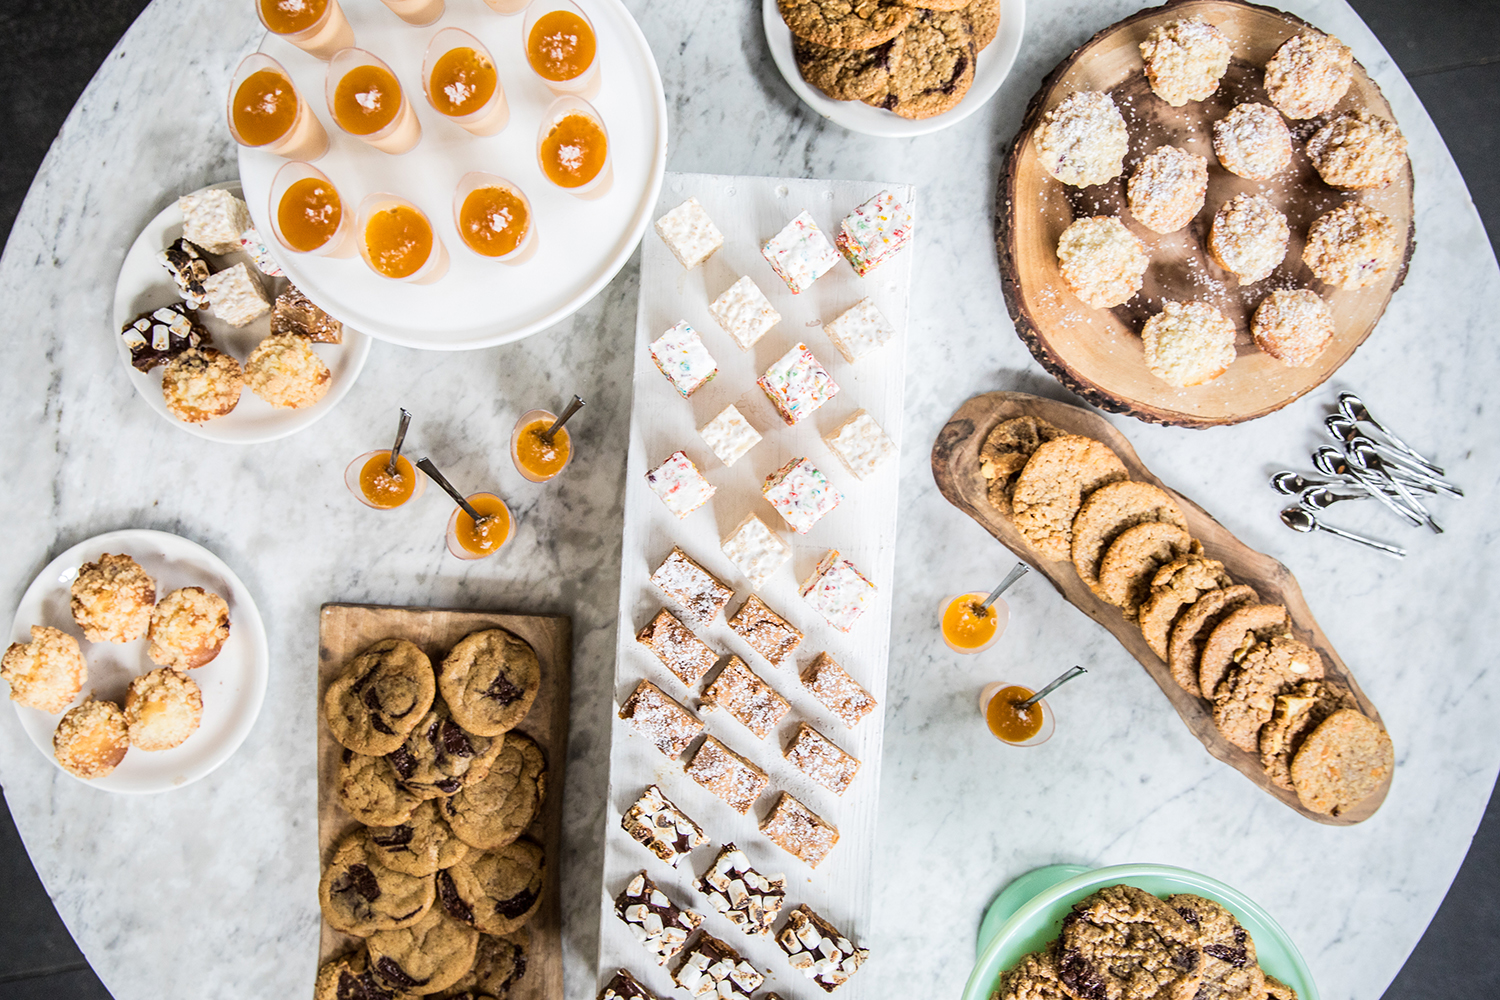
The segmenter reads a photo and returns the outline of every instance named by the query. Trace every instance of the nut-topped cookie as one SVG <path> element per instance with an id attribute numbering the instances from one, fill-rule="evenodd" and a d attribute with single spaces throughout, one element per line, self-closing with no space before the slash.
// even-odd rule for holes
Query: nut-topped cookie
<path id="1" fill-rule="evenodd" d="M 778 11 L 794 36 L 824 46 L 848 49 L 867 49 L 893 39 L 910 23 L 915 13 L 912 8 L 889 0 L 777 0 Z"/>
<path id="2" fill-rule="evenodd" d="M 414 643 L 400 639 L 385 639 L 374 644 L 353 658 L 329 687 L 324 698 L 325 717 L 331 732 L 340 743 L 357 753 L 380 756 L 396 750 L 426 714 L 436 694 L 436 681 L 430 659 Z"/>
<path id="3" fill-rule="evenodd" d="M 1077 435 L 1065 435 L 1038 446 L 1019 475 L 1011 498 L 1015 526 L 1044 558 L 1056 561 L 1070 558 L 1073 520 L 1085 498 L 1102 485 L 1128 478 L 1125 467 L 1112 450 L 1100 442 Z"/>
<path id="4" fill-rule="evenodd" d="M 434 882 L 431 876 L 412 876 L 387 867 L 380 860 L 379 852 L 370 848 L 367 830 L 357 829 L 344 837 L 335 847 L 319 882 L 319 897 L 324 919 L 337 930 L 361 936 L 415 924 L 427 911 L 434 901 Z"/>
<path id="5" fill-rule="evenodd" d="M 1149 595 L 1141 606 L 1137 619 L 1144 638 L 1155 653 L 1164 661 L 1168 660 L 1170 633 L 1180 613 L 1210 590 L 1231 586 L 1233 582 L 1220 561 L 1210 559 L 1200 554 L 1190 554 L 1163 565 L 1153 578 Z"/>
<path id="6" fill-rule="evenodd" d="M 1190 1000 L 1201 980 L 1202 955 L 1198 931 L 1162 900 L 1134 886 L 1116 885 L 1105 888 L 1074 905 L 1073 911 L 1064 918 L 1058 963 L 1058 976 L 1072 996 L 1089 1000 Z"/>
<path id="7" fill-rule="evenodd" d="M 1199 659 L 1199 688 L 1205 698 L 1214 699 L 1220 685 L 1235 664 L 1258 642 L 1264 642 L 1274 637 L 1290 634 L 1290 622 L 1287 610 L 1284 606 L 1272 604 L 1248 604 L 1236 608 L 1215 625 L 1204 644 Z"/>
<path id="8" fill-rule="evenodd" d="M 1198 678 L 1202 646 L 1225 615 L 1245 604 L 1257 603 L 1260 599 L 1252 587 L 1244 585 L 1232 585 L 1204 593 L 1177 618 L 1168 641 L 1167 661 L 1172 675 L 1180 687 L 1194 696 L 1200 695 Z"/>
<path id="9" fill-rule="evenodd" d="M 1271 719 L 1277 696 L 1302 681 L 1320 679 L 1324 674 L 1324 666 L 1318 652 L 1290 636 L 1273 636 L 1269 640 L 1258 642 L 1243 655 L 1214 692 L 1213 720 L 1221 733 L 1230 743 L 1250 753 L 1258 752 L 1260 730 Z"/>
<path id="10" fill-rule="evenodd" d="M 1099 567 L 1099 582 L 1095 592 L 1104 600 L 1120 608 L 1127 619 L 1135 619 L 1143 603 L 1149 596 L 1151 585 L 1157 571 L 1174 560 L 1201 552 L 1201 547 L 1184 528 L 1166 521 L 1148 521 L 1127 529 L 1119 534 L 1106 551 Z"/>
<path id="11" fill-rule="evenodd" d="M 455 721 L 471 734 L 493 737 L 505 733 L 526 717 L 540 689 L 540 666 L 534 649 L 521 638 L 503 629 L 488 629 L 465 636 L 444 659 L 438 677 L 438 684 Z"/>

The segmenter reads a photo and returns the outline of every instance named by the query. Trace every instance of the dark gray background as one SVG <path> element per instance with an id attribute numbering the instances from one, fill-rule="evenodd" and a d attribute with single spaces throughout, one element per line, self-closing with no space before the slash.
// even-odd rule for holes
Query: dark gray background
<path id="1" fill-rule="evenodd" d="M 1500 53 L 1500 3 L 1495 0 L 1351 0 L 1405 73 L 1449 145 L 1495 246 L 1500 233 Z M 148 0 L 0 0 L 0 143 L 0 224 L 7 239 L 21 204 L 49 146 L 78 95 Z M 1448 895 L 1408 962 L 1385 995 L 1392 1000 L 1490 1000 L 1500 997 L 1500 799 L 1492 796 L 1484 821 Z M 0 1000 L 59 998 L 103 999 L 110 997 L 76 947 L 34 872 L 7 810 L 0 809 L 0 986 Z"/>

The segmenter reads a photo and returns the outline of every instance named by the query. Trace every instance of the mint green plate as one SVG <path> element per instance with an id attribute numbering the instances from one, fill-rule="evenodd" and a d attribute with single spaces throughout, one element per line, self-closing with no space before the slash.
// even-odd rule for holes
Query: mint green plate
<path id="1" fill-rule="evenodd" d="M 1175 893 L 1190 893 L 1214 900 L 1231 911 L 1254 939 L 1261 969 L 1296 990 L 1301 1000 L 1320 1000 L 1309 969 L 1297 948 L 1268 912 L 1240 892 L 1212 878 L 1180 868 L 1147 864 L 1132 864 L 1090 870 L 1077 865 L 1055 865 L 1030 871 L 1005 887 L 987 911 L 979 931 L 977 963 L 962 994 L 962 1000 L 988 1000 L 998 987 L 1001 973 L 1018 963 L 1027 953 L 1041 949 L 1060 933 L 1062 921 L 1073 904 L 1107 885 L 1125 883 L 1162 897 Z"/>

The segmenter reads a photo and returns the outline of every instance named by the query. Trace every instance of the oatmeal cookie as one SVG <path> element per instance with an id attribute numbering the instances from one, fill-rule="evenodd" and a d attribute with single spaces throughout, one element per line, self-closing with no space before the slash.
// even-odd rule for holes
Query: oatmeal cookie
<path id="1" fill-rule="evenodd" d="M 1309 367 L 1318 359 L 1331 342 L 1335 332 L 1335 326 L 1326 302 L 1310 289 L 1278 289 L 1271 292 L 1258 306 L 1252 318 L 1251 332 L 1256 344 L 1263 352 L 1290 367 Z"/>
<path id="2" fill-rule="evenodd" d="M 880 87 L 862 98 L 865 103 L 887 110 L 907 119 L 925 119 L 950 110 L 962 100 L 973 82 L 976 50 L 968 16 L 961 10 L 947 11 L 919 9 L 902 34 L 904 51 Z"/>
<path id="3" fill-rule="evenodd" d="M 1072 524 L 1071 557 L 1076 571 L 1085 584 L 1097 594 L 1099 585 L 1099 564 L 1110 545 L 1123 531 L 1147 521 L 1163 521 L 1186 529 L 1187 523 L 1181 508 L 1162 490 L 1154 485 L 1125 480 L 1100 486 L 1083 502 Z"/>
<path id="4" fill-rule="evenodd" d="M 1276 637 L 1290 635 L 1289 613 L 1283 606 L 1270 604 L 1246 604 L 1231 611 L 1216 624 L 1204 642 L 1199 657 L 1199 689 L 1203 697 L 1213 700 L 1217 697 L 1220 685 L 1254 645 Z"/>
<path id="5" fill-rule="evenodd" d="M 434 699 L 433 706 L 407 737 L 404 743 L 386 756 L 402 783 L 416 794 L 428 799 L 454 794 L 465 785 L 481 779 L 487 772 L 501 749 L 501 738 L 480 737 L 467 732 L 451 719 L 446 705 L 439 699 Z"/>
<path id="6" fill-rule="evenodd" d="M 546 763 L 541 747 L 527 735 L 513 730 L 498 739 L 503 745 L 484 779 L 466 785 L 456 794 L 441 802 L 443 817 L 461 840 L 480 850 L 493 850 L 515 841 L 536 817 L 545 793 Z"/>
<path id="7" fill-rule="evenodd" d="M 1172 628 L 1179 615 L 1208 591 L 1232 585 L 1232 580 L 1225 570 L 1222 562 L 1199 555 L 1188 555 L 1164 565 L 1152 579 L 1150 593 L 1141 606 L 1138 616 L 1138 623 L 1149 646 L 1164 662 L 1168 660 L 1169 642 Z"/>
<path id="8" fill-rule="evenodd" d="M 70 635 L 52 627 L 32 625 L 30 629 L 31 642 L 11 644 L 0 659 L 0 675 L 9 685 L 11 699 L 21 705 L 52 714 L 62 712 L 77 696 L 87 678 L 87 666 L 77 641 Z"/>
<path id="9" fill-rule="evenodd" d="M 1173 21 L 1154 27 L 1140 45 L 1146 75 L 1154 93 L 1173 107 L 1180 107 L 1190 102 L 1202 101 L 1214 93 L 1229 64 L 1231 53 L 1229 41 L 1218 28 L 1200 18 L 1194 17 Z"/>
<path id="10" fill-rule="evenodd" d="M 1394 766 L 1394 752 L 1390 736 L 1374 722 L 1356 710 L 1340 710 L 1328 717 L 1307 738 L 1292 760 L 1290 774 L 1300 801 L 1305 808 L 1318 813 L 1337 815 L 1372 794 L 1390 775 Z"/>
<path id="11" fill-rule="evenodd" d="M 1098 1000 L 1189 1000 L 1201 980 L 1202 955 L 1198 932 L 1163 900 L 1127 884 L 1106 887 L 1078 903 L 1063 921 L 1058 964 L 1059 977 L 1072 996 Z"/>
<path id="12" fill-rule="evenodd" d="M 293 334 L 267 336 L 246 359 L 244 367 L 245 383 L 253 393 L 276 407 L 294 409 L 310 406 L 323 398 L 331 385 L 331 372 L 326 364 L 313 349 L 309 338 Z"/>
<path id="13" fill-rule="evenodd" d="M 1192 1000 L 1266 1000 L 1266 982 L 1257 962 L 1255 942 L 1230 911 L 1214 901 L 1191 894 L 1177 894 L 1167 897 L 1166 902 L 1199 932 L 1203 954 L 1202 981 Z"/>
<path id="14" fill-rule="evenodd" d="M 1267 1000 L 1299 1000 L 1297 992 L 1291 987 L 1281 982 L 1268 974 L 1265 974 Z"/>
<path id="15" fill-rule="evenodd" d="M 1109 308 L 1124 303 L 1138 292 L 1150 261 L 1143 242 L 1128 230 L 1117 216 L 1097 216 L 1075 219 L 1061 235 L 1057 249 L 1061 277 L 1068 288 L 1088 305 L 1097 308 Z"/>
<path id="16" fill-rule="evenodd" d="M 1223 617 L 1242 605 L 1258 602 L 1259 598 L 1253 588 L 1243 585 L 1233 585 L 1206 592 L 1180 615 L 1173 625 L 1168 645 L 1167 661 L 1174 680 L 1189 694 L 1201 696 L 1198 680 L 1202 646 Z"/>
<path id="17" fill-rule="evenodd" d="M 892 70 L 903 54 L 905 45 L 905 35 L 898 35 L 893 39 L 868 49 L 832 48 L 793 37 L 793 52 L 799 71 L 805 80 L 831 98 L 838 100 L 860 100 L 885 86 Z"/>
<path id="18" fill-rule="evenodd" d="M 1175 560 L 1193 554 L 1201 554 L 1202 548 L 1182 526 L 1165 521 L 1148 521 L 1129 528 L 1119 534 L 1109 546 L 1099 564 L 1097 594 L 1105 601 L 1120 608 L 1126 618 L 1134 620 L 1150 592 L 1151 584 L 1159 568 Z"/>
<path id="19" fill-rule="evenodd" d="M 54 756 L 60 765 L 71 774 L 86 780 L 107 776 L 123 760 L 129 748 L 128 728 L 123 711 L 113 702 L 89 699 L 67 712 L 60 721 L 53 737 Z"/>
<path id="20" fill-rule="evenodd" d="M 1079 187 L 1101 184 L 1119 176 L 1123 169 L 1123 160 L 1128 150 L 1129 136 L 1119 109 L 1108 94 L 1087 91 L 1071 94 L 1046 115 L 1035 135 L 1037 154 L 1044 170 L 1062 183 Z"/>
<path id="21" fill-rule="evenodd" d="M 992 1000 L 1074 1000 L 1058 977 L 1057 960 L 1057 944 L 1055 940 L 1042 950 L 1028 954 L 1018 963 L 1002 975 L 999 988 Z"/>
<path id="22" fill-rule="evenodd" d="M 1269 179 L 1287 168 L 1291 164 L 1292 148 L 1290 132 L 1282 118 L 1274 109 L 1258 103 L 1244 103 L 1236 106 L 1213 126 L 1213 145 L 1217 157 L 1227 171 L 1254 181 Z"/>
<path id="23" fill-rule="evenodd" d="M 1330 285 L 1351 290 L 1374 284 L 1401 257 L 1401 237 L 1394 221 L 1387 215 L 1357 202 L 1340 206 L 1315 220 L 1309 229 L 1303 258 L 1316 277 Z"/>
<path id="24" fill-rule="evenodd" d="M 360 754 L 345 748 L 342 753 L 337 790 L 339 804 L 358 821 L 374 827 L 393 826 L 406 822 L 423 800 L 420 795 L 402 785 L 393 767 L 385 757 Z"/>
<path id="25" fill-rule="evenodd" d="M 1303 681 L 1321 679 L 1324 669 L 1321 658 L 1314 650 L 1297 640 L 1287 636 L 1275 636 L 1251 647 L 1220 683 L 1214 694 L 1213 719 L 1220 732 L 1232 744 L 1249 753 L 1258 753 L 1260 729 L 1271 720 L 1277 696 Z"/>
<path id="26" fill-rule="evenodd" d="M 1290 772 L 1290 763 L 1309 733 L 1334 712 L 1345 709 L 1359 710 L 1358 703 L 1349 690 L 1341 685 L 1325 679 L 1320 681 L 1304 681 L 1277 697 L 1271 718 L 1260 731 L 1259 750 L 1263 769 L 1273 784 L 1288 791 L 1294 790 Z"/>
<path id="27" fill-rule="evenodd" d="M 183 670 L 201 667 L 216 658 L 230 634 L 228 606 L 224 599 L 199 587 L 186 587 L 172 591 L 157 604 L 150 618 L 147 654 L 154 663 Z"/>
<path id="28" fill-rule="evenodd" d="M 432 801 L 423 801 L 405 821 L 390 826 L 370 828 L 368 832 L 368 849 L 370 854 L 391 870 L 418 877 L 427 876 L 462 861 L 471 852 L 469 846 L 457 838 L 439 814 L 438 805 Z"/>
<path id="29" fill-rule="evenodd" d="M 1044 558 L 1055 561 L 1068 559 L 1071 551 L 1073 521 L 1084 499 L 1100 486 L 1128 478 L 1127 470 L 1116 454 L 1101 442 L 1077 435 L 1064 435 L 1038 446 L 1018 476 L 1012 499 L 1016 527 Z"/>
<path id="30" fill-rule="evenodd" d="M 178 746 L 196 732 L 201 721 L 202 697 L 200 688 L 190 677 L 171 668 L 161 667 L 134 679 L 129 686 L 124 705 L 124 712 L 131 744 L 139 749 L 149 751 L 165 750 Z"/>
<path id="31" fill-rule="evenodd" d="M 1316 170 L 1327 185 L 1344 190 L 1383 188 L 1399 177 L 1407 163 L 1406 140 L 1396 124 L 1362 110 L 1342 114 L 1317 131 L 1307 142 L 1307 152 Z"/>
<path id="32" fill-rule="evenodd" d="M 1289 227 L 1285 217 L 1267 197 L 1241 193 L 1222 205 L 1214 215 L 1207 247 L 1214 261 L 1237 277 L 1240 285 L 1247 285 L 1268 278 L 1285 257 L 1290 235 Z"/>
<path id="33" fill-rule="evenodd" d="M 445 990 L 459 981 L 473 967 L 479 936 L 477 931 L 450 918 L 440 906 L 432 906 L 415 923 L 399 929 L 378 931 L 370 936 L 367 943 L 371 964 L 383 982 L 412 994 L 425 996 Z"/>
<path id="34" fill-rule="evenodd" d="M 866 49 L 882 44 L 900 34 L 911 21 L 915 13 L 912 8 L 891 0 L 778 0 L 778 10 L 794 36 L 817 44 L 835 48 Z"/>
<path id="35" fill-rule="evenodd" d="M 540 688 L 540 666 L 535 652 L 528 643 L 504 629 L 488 629 L 468 635 L 454 647 L 442 663 L 437 681 L 454 719 L 467 731 L 482 736 L 499 736 L 517 725 L 528 713 Z"/>
<path id="36" fill-rule="evenodd" d="M 1281 46 L 1265 67 L 1264 85 L 1273 105 L 1290 119 L 1310 119 L 1333 110 L 1350 87 L 1353 77 L 1353 52 L 1335 37 L 1309 31 L 1290 39 Z"/>
<path id="37" fill-rule="evenodd" d="M 1162 310 L 1147 321 L 1142 330 L 1145 363 L 1153 375 L 1170 385 L 1181 387 L 1201 385 L 1222 375 L 1238 356 L 1234 345 L 1235 331 L 1232 321 L 1208 303 L 1166 301 Z"/>
<path id="38" fill-rule="evenodd" d="M 428 712 L 436 693 L 436 682 L 430 659 L 414 643 L 398 639 L 385 639 L 374 644 L 353 658 L 329 687 L 324 698 L 325 717 L 332 733 L 341 744 L 357 753 L 381 756 L 397 750 Z"/>
<path id="39" fill-rule="evenodd" d="M 1175 232 L 1188 224 L 1203 208 L 1207 184 L 1206 158 L 1171 145 L 1162 145 L 1142 159 L 1131 176 L 1127 186 L 1128 207 L 1133 217 L 1148 229 L 1160 234 Z"/>
<path id="40" fill-rule="evenodd" d="M 1011 497 L 1016 478 L 1032 454 L 1041 444 L 1061 436 L 1063 432 L 1046 421 L 1029 415 L 1002 420 L 988 434 L 981 448 L 979 457 L 981 474 L 987 482 L 987 499 L 994 508 L 1008 517 L 1012 514 Z"/>
<path id="41" fill-rule="evenodd" d="M 499 935 L 511 933 L 525 924 L 539 909 L 544 881 L 544 852 L 540 845 L 529 839 L 524 838 L 492 851 L 472 854 L 462 862 L 436 875 L 440 905 L 450 917 L 488 934 Z"/>
<path id="42" fill-rule="evenodd" d="M 963 9 L 969 20 L 976 54 L 990 44 L 997 36 L 1001 20 L 1000 0 L 972 0 Z"/>
<path id="43" fill-rule="evenodd" d="M 236 407 L 244 387 L 242 366 L 232 357 L 207 346 L 187 350 L 167 363 L 162 376 L 163 399 L 168 411 L 179 420 L 189 423 L 201 423 L 226 415 Z"/>
<path id="44" fill-rule="evenodd" d="M 396 871 L 385 866 L 368 842 L 368 831 L 361 828 L 349 833 L 336 845 L 320 879 L 319 898 L 325 920 L 336 929 L 361 936 L 414 924 L 430 909 L 435 897 L 433 876 L 418 877 Z"/>
<path id="45" fill-rule="evenodd" d="M 95 642 L 131 642 L 146 633 L 156 601 L 155 581 L 129 555 L 101 554 L 97 562 L 83 563 L 70 589 L 72 617 L 88 641 Z"/>

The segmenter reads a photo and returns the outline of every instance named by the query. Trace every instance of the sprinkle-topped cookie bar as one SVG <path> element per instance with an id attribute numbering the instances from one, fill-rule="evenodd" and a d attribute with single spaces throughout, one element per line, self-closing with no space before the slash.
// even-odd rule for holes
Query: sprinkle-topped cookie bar
<path id="1" fill-rule="evenodd" d="M 727 843 L 698 881 L 698 888 L 709 900 L 716 910 L 747 934 L 769 935 L 774 921 L 784 904 L 786 896 L 786 881 L 784 875 L 765 876 L 754 869 L 745 854 L 732 843 Z"/>
<path id="2" fill-rule="evenodd" d="M 791 558 L 792 549 L 756 515 L 750 514 L 722 541 L 722 550 L 755 588 L 763 587 L 776 571 Z"/>
<path id="3" fill-rule="evenodd" d="M 883 191 L 857 208 L 842 220 L 835 241 L 839 250 L 862 277 L 906 246 L 912 236 L 913 220 L 911 212 L 888 191 Z"/>
<path id="4" fill-rule="evenodd" d="M 869 298 L 864 298 L 824 326 L 824 333 L 851 365 L 888 342 L 896 334 L 889 322 Z"/>
<path id="5" fill-rule="evenodd" d="M 679 757 L 703 730 L 703 723 L 690 711 L 647 680 L 642 680 L 618 712 L 619 718 L 630 721 L 635 730 L 647 739 L 669 758 Z"/>
<path id="6" fill-rule="evenodd" d="M 628 970 L 619 969 L 609 981 L 598 996 L 598 1000 L 661 1000 L 657 996 L 638 981 Z"/>
<path id="7" fill-rule="evenodd" d="M 696 330 L 684 321 L 680 321 L 649 345 L 650 354 L 657 367 L 681 396 L 685 399 L 714 378 L 718 370 L 717 365 Z"/>
<path id="8" fill-rule="evenodd" d="M 678 518 L 683 518 L 706 503 L 716 492 L 716 488 L 705 479 L 691 460 L 680 450 L 670 455 L 661 465 L 646 474 L 648 485 Z"/>
<path id="9" fill-rule="evenodd" d="M 804 904 L 789 912 L 787 921 L 777 936 L 777 941 L 788 956 L 790 964 L 812 980 L 826 992 L 831 992 L 844 984 L 869 956 L 868 950 L 857 947 L 827 921 Z"/>
<path id="10" fill-rule="evenodd" d="M 751 277 L 743 276 L 710 304 L 709 309 L 717 322 L 742 350 L 747 350 L 782 319 Z"/>
<path id="11" fill-rule="evenodd" d="M 824 437 L 825 442 L 855 477 L 864 480 L 873 475 L 881 464 L 897 455 L 897 448 L 877 422 L 865 410 L 859 410 Z"/>
<path id="12" fill-rule="evenodd" d="M 789 658 L 803 639 L 803 633 L 767 606 L 759 597 L 751 594 L 728 623 L 731 629 L 774 666 L 779 666 Z"/>
<path id="13" fill-rule="evenodd" d="M 751 995 L 763 982 L 765 977 L 726 943 L 705 932 L 685 954 L 672 976 L 676 984 L 695 998 L 712 997 L 716 1000 L 749 1000 Z"/>
<path id="14" fill-rule="evenodd" d="M 814 868 L 831 852 L 839 838 L 837 829 L 828 823 L 790 794 L 783 791 L 772 810 L 760 824 L 761 831 L 776 844 Z"/>
<path id="15" fill-rule="evenodd" d="M 761 679 L 737 656 L 731 656 L 730 660 L 704 692 L 701 701 L 703 711 L 724 709 L 760 739 L 765 739 L 790 709 L 790 704 L 769 685 Z"/>
<path id="16" fill-rule="evenodd" d="M 718 655 L 668 610 L 664 608 L 637 633 L 637 641 L 651 650 L 671 672 L 687 686 L 692 687 L 717 661 Z"/>
<path id="17" fill-rule="evenodd" d="M 837 507 L 842 497 L 823 472 L 806 459 L 799 456 L 768 476 L 762 488 L 764 496 L 782 516 L 788 525 L 801 534 L 808 532 L 819 520 Z"/>
<path id="18" fill-rule="evenodd" d="M 860 766 L 859 760 L 841 749 L 805 722 L 799 725 L 795 736 L 784 752 L 785 758 L 819 784 L 841 796 L 852 781 Z"/>
<path id="19" fill-rule="evenodd" d="M 762 247 L 762 254 L 775 272 L 787 285 L 793 294 L 799 294 L 838 262 L 839 256 L 805 209 Z"/>
<path id="20" fill-rule="evenodd" d="M 873 601 L 877 589 L 849 560 L 841 558 L 837 550 L 829 549 L 813 573 L 801 586 L 802 597 L 831 624 L 842 631 L 848 632 Z"/>
<path id="21" fill-rule="evenodd" d="M 650 579 L 653 584 L 701 625 L 711 624 L 733 596 L 734 591 L 675 545 L 664 561 L 653 573 Z"/>
<path id="22" fill-rule="evenodd" d="M 821 652 L 801 675 L 802 683 L 822 705 L 837 716 L 851 730 L 876 707 L 877 703 L 829 653 Z"/>
<path id="23" fill-rule="evenodd" d="M 792 426 L 832 399 L 839 391 L 839 387 L 804 343 L 798 343 L 767 369 L 757 381 L 786 424 Z"/>
<path id="24" fill-rule="evenodd" d="M 695 197 L 690 198 L 655 221 L 655 227 L 660 237 L 684 268 L 691 269 L 703 263 L 723 245 L 723 235 Z"/>
<path id="25" fill-rule="evenodd" d="M 707 843 L 707 839 L 700 827 L 665 796 L 657 785 L 651 784 L 622 817 L 622 828 L 661 860 L 674 867 L 691 851 Z"/>
<path id="26" fill-rule="evenodd" d="M 730 404 L 698 432 L 724 465 L 730 468 L 763 438 L 734 405 Z"/>
<path id="27" fill-rule="evenodd" d="M 703 921 L 701 914 L 679 908 L 649 877 L 644 870 L 633 876 L 615 900 L 616 914 L 663 967 L 670 958 L 684 947 L 689 936 Z"/>
<path id="28" fill-rule="evenodd" d="M 741 814 L 747 813 L 769 782 L 769 776 L 754 764 L 736 754 L 712 735 L 706 737 L 685 768 L 688 775 Z"/>

